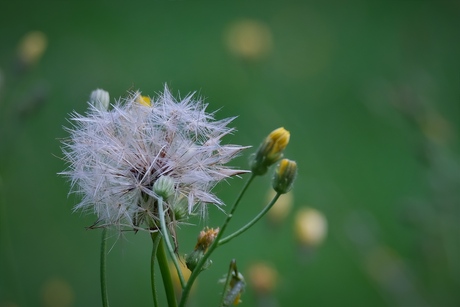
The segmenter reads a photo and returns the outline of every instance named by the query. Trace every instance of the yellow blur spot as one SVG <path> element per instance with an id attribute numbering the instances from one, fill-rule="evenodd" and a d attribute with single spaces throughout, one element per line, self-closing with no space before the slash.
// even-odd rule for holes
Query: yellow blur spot
<path id="1" fill-rule="evenodd" d="M 296 237 L 299 243 L 305 246 L 309 247 L 313 247 L 319 245 L 324 239 L 326 235 L 327 231 L 327 221 L 323 214 L 319 211 L 315 209 L 311 208 L 303 208 L 298 211 L 296 215 L 294 224 Z"/>
<path id="2" fill-rule="evenodd" d="M 182 291 L 182 289 L 179 276 L 176 270 L 175 264 L 171 261 L 169 263 L 169 267 L 171 274 L 172 279 L 176 294 L 180 296 Z M 187 282 L 191 274 L 191 272 L 187 267 L 185 263 L 185 259 L 181 257 L 178 260 L 180 269 L 185 281 L 186 282 Z M 193 285 L 190 293 L 193 293 L 195 288 L 196 288 L 197 282 L 195 281 Z"/>
<path id="3" fill-rule="evenodd" d="M 290 212 L 293 204 L 293 195 L 292 191 L 288 192 L 288 193 L 281 195 L 277 201 L 267 213 L 268 218 L 273 224 L 277 225 L 284 221 Z M 277 193 L 272 189 L 270 189 L 267 196 L 267 202 L 271 201 Z"/>
<path id="4" fill-rule="evenodd" d="M 278 274 L 276 270 L 272 267 L 264 263 L 256 263 L 251 265 L 249 269 L 249 282 L 256 293 L 263 295 L 263 294 L 267 294 L 273 292 L 276 286 L 277 282 Z"/>
<path id="5" fill-rule="evenodd" d="M 26 34 L 22 39 L 19 44 L 18 49 L 18 55 L 20 59 L 24 64 L 29 65 L 35 64 L 40 59 L 47 47 L 47 37 L 43 32 L 39 31 L 31 31 Z"/>
<path id="6" fill-rule="evenodd" d="M 271 52 L 273 41 L 270 29 L 264 24 L 258 21 L 252 20 L 242 20 L 233 23 L 229 26 L 225 34 L 225 43 L 230 52 L 235 55 L 244 59 L 255 60 L 262 58 Z"/>
<path id="7" fill-rule="evenodd" d="M 75 297 L 74 292 L 72 288 L 68 282 L 58 277 L 54 277 L 47 280 L 43 285 L 41 293 L 43 306 L 48 307 L 65 307 L 74 305 Z"/>
<path id="8" fill-rule="evenodd" d="M 448 120 L 446 120 L 443 116 L 436 112 L 432 111 L 427 113 L 425 117 L 420 121 L 420 126 L 423 133 L 428 139 L 436 143 L 441 145 L 445 145 L 452 137 L 453 131 L 450 124 Z"/>

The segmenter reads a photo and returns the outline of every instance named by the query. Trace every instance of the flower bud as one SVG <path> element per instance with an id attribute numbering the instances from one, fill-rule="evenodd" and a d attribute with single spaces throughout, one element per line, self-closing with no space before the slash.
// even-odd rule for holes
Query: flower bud
<path id="1" fill-rule="evenodd" d="M 197 266 L 199 261 L 203 258 L 204 254 L 203 250 L 194 250 L 191 254 L 185 255 L 185 262 L 188 269 L 193 272 L 196 267 Z M 209 268 L 212 263 L 212 261 L 208 259 L 207 259 L 201 270 L 205 270 Z"/>
<path id="2" fill-rule="evenodd" d="M 198 263 L 207 251 L 208 249 L 214 241 L 218 234 L 219 228 L 214 229 L 206 227 L 205 229 L 201 231 L 198 237 L 196 245 L 194 251 L 190 254 L 186 256 L 186 264 L 189 269 L 193 271 Z M 202 269 L 204 270 L 208 268 L 213 262 L 208 259 Z"/>
<path id="3" fill-rule="evenodd" d="M 288 159 L 283 159 L 279 164 L 273 178 L 272 185 L 274 189 L 277 193 L 284 194 L 290 191 L 297 174 L 297 166 L 296 162 Z"/>
<path id="4" fill-rule="evenodd" d="M 271 132 L 264 141 L 259 147 L 255 155 L 254 159 L 251 163 L 251 168 L 252 172 L 256 175 L 262 175 L 266 173 L 269 167 L 275 163 L 283 157 L 283 152 L 289 142 L 290 137 L 290 133 L 282 127 Z"/>
<path id="5" fill-rule="evenodd" d="M 151 107 L 152 105 L 151 99 L 147 96 L 143 96 L 139 94 L 136 97 L 136 102 L 144 106 Z"/>
<path id="6" fill-rule="evenodd" d="M 156 194 L 160 196 L 165 200 L 174 195 L 175 192 L 174 181 L 171 177 L 167 176 L 160 176 L 155 182 L 153 186 L 153 190 Z"/>
<path id="7" fill-rule="evenodd" d="M 205 230 L 201 231 L 198 237 L 196 247 L 195 245 L 195 250 L 200 249 L 206 252 L 207 250 L 211 245 L 213 243 L 219 232 L 219 228 L 214 229 L 206 227 Z"/>
<path id="8" fill-rule="evenodd" d="M 188 216 L 188 205 L 186 201 L 187 200 L 182 197 L 177 198 L 179 199 L 173 198 L 172 200 L 168 200 L 169 204 L 173 211 L 175 221 L 180 221 L 185 220 Z"/>
<path id="9" fill-rule="evenodd" d="M 107 111 L 109 106 L 110 101 L 110 97 L 108 92 L 104 90 L 100 89 L 96 89 L 91 93 L 90 98 L 90 103 L 97 109 L 101 111 Z"/>

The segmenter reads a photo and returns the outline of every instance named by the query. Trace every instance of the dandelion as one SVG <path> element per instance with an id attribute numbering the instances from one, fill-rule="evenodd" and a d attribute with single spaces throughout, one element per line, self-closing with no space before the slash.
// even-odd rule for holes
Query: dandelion
<path id="1" fill-rule="evenodd" d="M 237 145 L 224 145 L 220 142 L 225 135 L 232 133 L 234 129 L 227 126 L 234 118 L 215 120 L 214 113 L 206 113 L 206 105 L 191 94 L 180 100 L 176 100 L 165 85 L 164 92 L 155 98 L 143 96 L 138 92 L 131 93 L 128 98 L 119 100 L 110 108 L 106 107 L 105 102 L 108 96 L 99 91 L 91 96 L 88 109 L 85 115 L 73 112 L 70 119 L 73 127 L 67 129 L 70 134 L 69 138 L 63 141 L 63 151 L 68 167 L 62 174 L 69 178 L 73 192 L 82 195 L 81 202 L 75 206 L 75 210 L 95 213 L 98 218 L 96 224 L 101 227 L 112 226 L 123 228 L 155 230 L 159 228 L 158 200 L 161 198 L 169 224 L 176 222 L 176 212 L 185 212 L 189 215 L 196 212 L 206 215 L 206 204 L 223 205 L 222 201 L 210 191 L 220 181 L 245 172 L 225 165 L 241 152 L 245 147 Z"/>

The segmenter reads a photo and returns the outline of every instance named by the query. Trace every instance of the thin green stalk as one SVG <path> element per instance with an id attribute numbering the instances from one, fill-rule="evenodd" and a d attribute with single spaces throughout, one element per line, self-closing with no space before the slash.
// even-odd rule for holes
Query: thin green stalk
<path id="1" fill-rule="evenodd" d="M 151 235 L 153 245 L 151 257 L 151 281 L 152 293 L 154 305 L 154 307 L 158 307 L 159 306 L 157 298 L 156 284 L 155 281 L 155 258 L 157 254 L 159 244 L 160 244 L 161 239 L 161 235 L 157 232 L 152 232 Z"/>
<path id="2" fill-rule="evenodd" d="M 282 194 L 278 193 L 275 196 L 267 206 L 252 220 L 240 229 L 239 230 L 224 238 L 218 241 L 219 246 L 224 244 L 228 242 L 232 239 L 243 233 L 251 227 L 261 218 L 267 213 L 276 202 L 281 195 Z"/>
<path id="3" fill-rule="evenodd" d="M 167 247 L 171 258 L 176 268 L 182 288 L 186 287 L 185 286 L 185 280 L 182 273 L 180 266 L 169 239 L 168 228 L 167 230 L 165 219 L 165 214 L 163 206 L 163 200 L 160 196 L 158 200 L 158 205 L 160 220 L 161 231 L 165 241 Z"/>
<path id="4" fill-rule="evenodd" d="M 176 307 L 177 305 L 171 274 L 166 254 L 166 251 L 164 247 L 164 242 L 162 239 L 158 247 L 157 254 L 157 258 L 159 265 L 162 277 L 166 295 L 169 307 Z"/>
<path id="5" fill-rule="evenodd" d="M 101 243 L 100 264 L 100 280 L 101 284 L 102 306 L 104 307 L 109 307 L 107 290 L 106 275 L 106 261 L 107 239 L 107 228 L 103 228 L 102 235 Z"/>
<path id="6" fill-rule="evenodd" d="M 218 243 L 223 234 L 237 207 L 244 194 L 248 188 L 255 177 L 255 176 L 252 172 L 251 176 L 244 186 L 234 203 L 232 208 L 220 230 L 213 243 L 208 249 L 208 250 L 200 260 L 190 276 L 186 285 L 183 290 L 179 306 L 181 307 L 185 307 L 186 302 L 192 286 L 195 280 L 201 271 L 204 265 L 209 257 L 218 245 Z"/>

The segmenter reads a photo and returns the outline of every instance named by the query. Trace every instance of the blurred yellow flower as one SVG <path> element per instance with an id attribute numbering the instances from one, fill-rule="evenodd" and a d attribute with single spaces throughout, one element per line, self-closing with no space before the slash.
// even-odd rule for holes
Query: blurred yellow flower
<path id="1" fill-rule="evenodd" d="M 231 53 L 240 58 L 250 60 L 257 60 L 269 54 L 272 48 L 273 42 L 271 31 L 265 24 L 255 20 L 242 20 L 231 23 L 225 34 L 225 42 L 227 47 Z"/>
<path id="2" fill-rule="evenodd" d="M 314 247 L 320 244 L 324 239 L 326 235 L 327 231 L 327 221 L 323 214 L 319 211 L 315 209 L 306 207 L 299 210 L 296 215 L 294 225 L 296 238 L 300 244 L 309 247 Z"/>
<path id="3" fill-rule="evenodd" d="M 277 282 L 278 274 L 276 270 L 272 267 L 264 263 L 256 263 L 251 265 L 249 269 L 249 282 L 252 288 L 256 293 L 261 294 L 265 294 L 273 292 L 276 286 Z"/>
<path id="4" fill-rule="evenodd" d="M 171 260 L 169 263 L 169 268 L 171 272 L 171 275 L 176 294 L 180 296 L 181 292 L 182 292 L 182 288 L 179 277 L 173 262 Z M 185 260 L 181 257 L 178 262 L 179 262 L 180 269 L 184 278 L 185 282 L 187 282 L 191 274 L 191 272 L 187 267 L 185 264 Z M 192 291 L 196 288 L 197 282 L 195 281 L 193 286 L 192 287 Z"/>
<path id="5" fill-rule="evenodd" d="M 290 212 L 293 204 L 293 195 L 292 190 L 285 194 L 281 195 L 277 201 L 273 206 L 268 212 L 267 215 L 270 222 L 277 225 L 284 221 Z M 267 195 L 267 202 L 271 201 L 276 194 L 276 192 L 272 189 L 270 189 Z"/>
<path id="6" fill-rule="evenodd" d="M 74 305 L 75 297 L 74 291 L 68 282 L 61 278 L 54 277 L 45 281 L 44 285 L 43 283 L 41 294 L 42 294 L 42 306 L 49 307 L 61 307 L 72 306 Z"/>
<path id="7" fill-rule="evenodd" d="M 43 32 L 39 31 L 31 31 L 26 34 L 22 39 L 19 44 L 18 49 L 18 56 L 20 60 L 23 64 L 27 66 L 32 65 L 38 62 L 43 54 L 47 47 L 47 37 Z"/>

